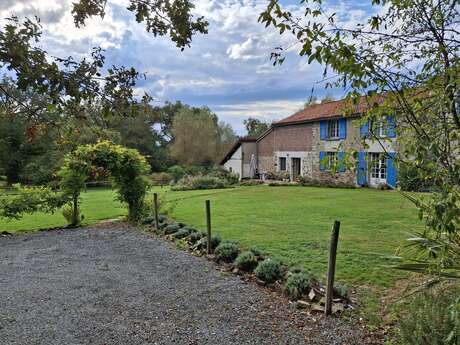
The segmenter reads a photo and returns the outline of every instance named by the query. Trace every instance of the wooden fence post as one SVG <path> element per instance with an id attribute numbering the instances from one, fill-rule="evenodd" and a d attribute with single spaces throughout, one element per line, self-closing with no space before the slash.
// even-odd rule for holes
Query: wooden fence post
<path id="1" fill-rule="evenodd" d="M 332 305 L 333 293 L 335 270 L 337 249 L 339 233 L 340 226 L 340 222 L 336 220 L 334 223 L 331 236 L 330 249 L 328 267 L 328 271 L 326 291 L 325 310 L 325 315 L 331 315 L 332 311 Z"/>
<path id="2" fill-rule="evenodd" d="M 155 228 L 158 233 L 159 230 L 159 223 L 158 206 L 158 197 L 157 193 L 154 193 L 154 208 L 155 224 Z"/>
<path id="3" fill-rule="evenodd" d="M 207 232 L 207 254 L 211 254 L 211 219 L 210 204 L 210 200 L 206 200 L 205 202 L 206 208 L 206 214 Z"/>

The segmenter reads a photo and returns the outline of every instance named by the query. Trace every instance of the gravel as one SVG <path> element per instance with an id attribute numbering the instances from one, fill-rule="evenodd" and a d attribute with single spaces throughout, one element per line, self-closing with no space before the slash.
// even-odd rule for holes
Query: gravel
<path id="1" fill-rule="evenodd" d="M 372 344 L 376 342 L 365 335 L 361 328 L 339 319 L 308 315 L 296 309 L 283 298 L 255 285 L 243 282 L 239 277 L 223 275 L 213 263 L 178 250 L 168 243 L 135 229 L 106 225 L 105 227 L 50 231 L 0 237 L 0 344 L 67 344 L 191 344 Z"/>

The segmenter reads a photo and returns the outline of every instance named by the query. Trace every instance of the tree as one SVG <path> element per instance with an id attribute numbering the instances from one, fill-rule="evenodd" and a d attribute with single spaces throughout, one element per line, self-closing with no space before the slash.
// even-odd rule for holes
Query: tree
<path id="1" fill-rule="evenodd" d="M 191 46 L 192 36 L 197 33 L 207 33 L 208 22 L 201 16 L 193 20 L 193 16 L 192 12 L 195 6 L 191 1 L 187 0 L 174 1 L 170 0 L 129 0 L 129 4 L 127 10 L 135 14 L 135 18 L 138 23 L 145 22 L 146 31 L 151 33 L 155 36 L 162 36 L 169 35 L 170 39 L 182 50 L 187 46 Z M 95 16 L 104 17 L 107 0 L 78 0 L 80 1 L 73 3 L 72 13 L 76 27 L 84 26 L 86 19 Z"/>
<path id="2" fill-rule="evenodd" d="M 104 66 L 105 59 L 102 49 L 98 47 L 94 48 L 89 57 L 78 61 L 70 57 L 63 58 L 50 56 L 39 44 L 42 34 L 40 20 L 26 18 L 22 21 L 13 15 L 0 31 L 0 68 L 12 75 L 16 89 L 23 91 L 31 90 L 41 95 L 45 101 L 32 105 L 17 98 L 7 89 L 0 86 L 0 93 L 6 96 L 9 102 L 15 103 L 16 113 L 27 113 L 30 118 L 43 118 L 57 127 L 67 120 L 60 117 L 57 124 L 47 117 L 50 110 L 71 118 L 86 119 L 89 114 L 85 109 L 96 103 L 102 108 L 96 114 L 124 116 L 132 116 L 134 108 L 140 103 L 146 104 L 152 100 L 146 93 L 141 100 L 133 93 L 137 80 L 145 77 L 132 68 L 113 66 L 109 68 Z M 189 46 L 193 35 L 197 33 L 206 33 L 208 23 L 201 17 L 195 19 L 192 13 L 194 5 L 188 0 L 175 1 L 163 0 L 130 0 L 128 10 L 134 13 L 138 22 L 145 22 L 147 31 L 156 36 L 168 36 L 181 49 Z M 77 27 L 83 26 L 87 18 L 94 16 L 103 16 L 107 0 L 81 0 L 73 4 L 72 14 Z"/>
<path id="3" fill-rule="evenodd" d="M 269 123 L 261 121 L 261 120 L 254 118 L 250 117 L 247 119 L 243 121 L 245 122 L 243 122 L 245 126 L 247 131 L 247 135 L 253 137 L 257 137 L 267 130 L 269 129 L 270 125 Z"/>
<path id="4" fill-rule="evenodd" d="M 272 0 L 259 19 L 264 25 L 276 27 L 281 33 L 290 34 L 300 44 L 299 54 L 307 59 L 309 63 L 316 62 L 324 65 L 324 77 L 329 77 L 327 86 L 347 87 L 349 104 L 346 113 L 356 112 L 357 104 L 365 105 L 369 108 L 361 122 L 382 121 L 395 127 L 401 149 L 396 158 L 397 164 L 418 172 L 423 180 L 430 181 L 437 191 L 429 197 L 406 195 L 414 202 L 426 224 L 426 230 L 411 241 L 419 251 L 409 257 L 415 261 L 404 267 L 419 272 L 435 274 L 434 280 L 444 277 L 459 277 L 460 247 L 460 151 L 459 84 L 460 80 L 459 55 L 460 44 L 458 25 L 460 18 L 458 0 L 372 0 L 371 4 L 377 7 L 368 21 L 351 26 L 342 26 L 335 13 L 331 13 L 323 7 L 320 0 L 302 1 L 305 7 L 305 18 L 298 18 L 288 10 L 284 10 L 277 0 Z M 278 47 L 272 54 L 273 63 L 284 63 L 283 47 Z M 375 136 L 371 129 L 371 138 L 383 145 L 384 140 Z M 388 123 L 388 116 L 392 116 L 396 123 Z"/>
<path id="5" fill-rule="evenodd" d="M 174 118 L 172 128 L 173 140 L 170 149 L 172 158 L 181 164 L 192 165 L 209 165 L 217 163 L 222 156 L 223 152 L 228 149 L 228 145 L 235 139 L 235 135 L 229 126 L 218 122 L 217 116 L 211 112 L 208 108 L 199 108 L 183 107 Z"/>

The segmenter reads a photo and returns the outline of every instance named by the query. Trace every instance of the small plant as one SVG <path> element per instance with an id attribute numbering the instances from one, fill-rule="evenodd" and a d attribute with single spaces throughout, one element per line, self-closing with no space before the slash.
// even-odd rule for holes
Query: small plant
<path id="1" fill-rule="evenodd" d="M 343 298 L 348 298 L 348 288 L 346 285 L 340 284 L 336 284 L 336 286 L 334 286 L 333 291 L 335 296 Z"/>
<path id="2" fill-rule="evenodd" d="M 250 272 L 254 270 L 258 263 L 257 257 L 255 256 L 253 252 L 249 251 L 244 251 L 246 252 L 243 252 L 237 257 L 235 262 L 237 267 L 243 271 Z"/>
<path id="3" fill-rule="evenodd" d="M 226 262 L 233 262 L 236 258 L 238 255 L 240 251 L 238 245 L 234 242 L 228 241 L 224 241 L 218 245 L 215 251 L 215 254 L 218 259 L 223 261 Z"/>
<path id="4" fill-rule="evenodd" d="M 166 235 L 175 233 L 175 232 L 179 231 L 180 227 L 178 224 L 171 224 L 166 226 L 164 232 Z"/>
<path id="5" fill-rule="evenodd" d="M 67 222 L 68 222 L 69 226 L 79 226 L 84 219 L 84 215 L 80 214 L 80 209 L 81 208 L 77 207 L 74 213 L 74 209 L 72 205 L 66 204 L 62 209 L 62 213 Z"/>
<path id="6" fill-rule="evenodd" d="M 304 294 L 308 293 L 310 286 L 310 280 L 311 280 L 310 276 L 302 272 L 298 272 L 300 273 L 295 273 L 290 275 L 287 280 L 284 286 L 284 292 L 290 299 L 295 300 L 300 299 Z"/>
<path id="7" fill-rule="evenodd" d="M 281 273 L 281 269 L 280 264 L 276 261 L 272 259 L 266 259 L 258 264 L 257 268 L 255 269 L 255 273 L 256 277 L 266 283 L 272 283 L 281 278 L 282 274 Z"/>
<path id="8" fill-rule="evenodd" d="M 160 214 L 158 217 L 159 222 L 165 222 L 169 219 L 168 218 L 166 215 Z"/>
<path id="9" fill-rule="evenodd" d="M 186 176 L 181 179 L 175 184 L 171 188 L 171 190 L 176 191 L 194 190 L 203 189 L 215 189 L 226 188 L 229 186 L 229 182 L 227 180 L 212 176 L 206 175 L 200 175 L 196 176 Z"/>
<path id="10" fill-rule="evenodd" d="M 437 291 L 430 290 L 419 293 L 410 299 L 399 318 L 400 338 L 401 343 L 409 345 L 429 344 L 438 345 L 456 345 L 460 343 L 460 300 L 458 287 L 451 289 L 441 289 Z"/>
<path id="11" fill-rule="evenodd" d="M 189 235 L 188 239 L 191 243 L 195 243 L 199 241 L 206 235 L 200 232 L 193 232 Z"/>
<path id="12" fill-rule="evenodd" d="M 216 249 L 222 241 L 221 236 L 219 234 L 211 236 L 211 249 Z M 205 239 L 206 241 L 206 238 Z"/>
<path id="13" fill-rule="evenodd" d="M 250 251 L 252 252 L 254 256 L 258 258 L 262 258 L 263 256 L 263 252 L 258 248 L 254 246 L 252 247 L 251 247 Z"/>
<path id="14" fill-rule="evenodd" d="M 141 221 L 141 224 L 146 225 L 154 223 L 155 219 L 155 217 L 153 216 L 146 216 L 148 217 L 144 217 Z"/>
<path id="15" fill-rule="evenodd" d="M 182 239 L 186 237 L 190 234 L 190 229 L 186 228 L 182 228 L 176 232 L 172 234 L 172 237 L 175 239 Z"/>

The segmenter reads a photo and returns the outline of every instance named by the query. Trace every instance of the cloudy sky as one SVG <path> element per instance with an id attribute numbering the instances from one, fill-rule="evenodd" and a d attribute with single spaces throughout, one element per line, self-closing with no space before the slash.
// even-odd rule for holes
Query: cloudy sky
<path id="1" fill-rule="evenodd" d="M 318 97 L 330 94 L 340 98 L 343 94 L 343 90 L 326 90 L 321 82 L 323 67 L 314 64 L 309 65 L 292 50 L 283 66 L 272 66 L 269 57 L 272 50 L 281 44 L 286 45 L 293 44 L 290 37 L 280 35 L 257 22 L 258 16 L 266 4 L 266 0 L 195 0 L 196 12 L 209 20 L 209 34 L 194 37 L 191 47 L 182 52 L 166 38 L 156 38 L 146 32 L 143 25 L 136 23 L 131 12 L 126 10 L 127 0 L 109 0 L 105 19 L 94 18 L 83 28 L 79 29 L 74 27 L 70 11 L 72 0 L 0 0 L 0 22 L 12 14 L 23 16 L 39 15 L 43 23 L 44 35 L 41 46 L 53 55 L 63 57 L 71 55 L 80 58 L 86 56 L 95 45 L 106 49 L 107 64 L 132 66 L 148 76 L 139 86 L 139 93 L 144 90 L 154 97 L 156 104 L 178 100 L 194 106 L 208 106 L 217 113 L 220 119 L 231 124 L 238 134 L 244 134 L 243 120 L 250 116 L 269 121 L 280 119 L 289 115 L 299 109 L 309 96 L 313 86 Z M 325 1 L 325 6 L 340 14 L 339 18 L 343 25 L 351 25 L 368 17 L 371 9 L 360 0 Z M 285 0 L 284 4 L 294 11 L 301 11 L 300 0 Z"/>

